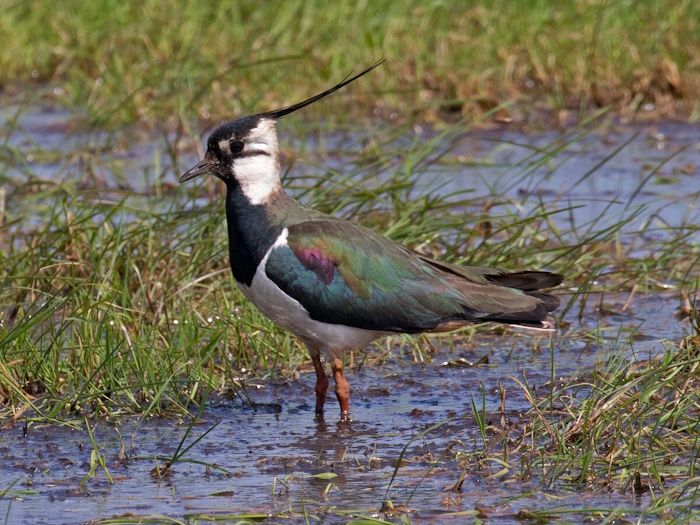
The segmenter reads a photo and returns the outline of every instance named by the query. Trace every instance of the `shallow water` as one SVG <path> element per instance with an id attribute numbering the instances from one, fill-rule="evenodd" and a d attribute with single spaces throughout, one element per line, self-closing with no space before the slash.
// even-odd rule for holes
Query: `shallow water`
<path id="1" fill-rule="evenodd" d="M 566 201 L 577 206 L 568 217 L 559 220 L 571 220 L 578 226 L 605 214 L 605 220 L 598 225 L 614 224 L 625 211 L 639 205 L 658 212 L 658 218 L 671 226 L 698 219 L 697 201 L 700 189 L 697 179 L 700 156 L 700 134 L 695 126 L 682 123 L 664 122 L 633 127 L 611 126 L 587 134 L 583 133 L 568 138 L 570 144 L 565 148 L 561 134 L 552 132 L 539 133 L 532 136 L 510 131 L 492 131 L 477 134 L 454 151 L 458 158 L 477 160 L 481 162 L 452 176 L 449 188 L 455 190 L 477 188 L 481 185 L 493 188 L 493 194 L 514 199 L 529 195 L 540 195 L 547 201 Z M 532 170 L 531 164 L 542 159 L 546 160 L 540 169 Z M 539 148 L 550 154 L 540 156 L 534 151 Z M 514 174 L 511 165 L 520 167 Z"/>
<path id="2" fill-rule="evenodd" d="M 472 409 L 472 395 L 480 407 L 483 384 L 488 423 L 500 427 L 499 380 L 507 390 L 504 423 L 514 422 L 530 407 L 512 378 L 526 378 L 531 386 L 546 393 L 552 374 L 552 356 L 556 378 L 587 374 L 620 350 L 631 359 L 647 359 L 660 350 L 659 335 L 674 340 L 688 333 L 687 322 L 674 318 L 675 298 L 671 295 L 665 298 L 640 296 L 632 314 L 613 314 L 600 319 L 594 308 L 586 310 L 583 323 L 593 329 L 597 324 L 614 328 L 598 346 L 556 335 L 551 353 L 544 339 L 535 353 L 529 335 L 502 336 L 486 332 L 478 336 L 474 347 L 457 346 L 452 353 L 444 345 L 430 363 L 401 362 L 400 358 L 350 371 L 352 424 L 339 424 L 336 401 L 329 398 L 324 422 L 314 420 L 313 371 L 304 371 L 298 381 L 270 381 L 246 388 L 253 404 L 240 399 L 212 401 L 188 438 L 186 445 L 217 425 L 175 464 L 170 475 L 162 479 L 152 476 L 152 469 L 174 453 L 188 425 L 165 418 L 120 420 L 117 428 L 125 446 L 124 453 L 115 427 L 103 420 L 92 422 L 97 445 L 115 482 L 111 485 L 100 466 L 93 477 L 80 486 L 90 467 L 92 445 L 86 432 L 53 425 L 32 426 L 25 437 L 21 425 L 0 431 L 0 487 L 10 488 L 10 495 L 0 500 L 0 515 L 9 515 L 9 523 L 80 523 L 108 517 L 161 515 L 182 519 L 199 515 L 222 516 L 257 513 L 270 516 L 265 523 L 304 523 L 303 509 L 324 523 L 346 523 L 351 515 L 394 519 L 378 511 L 386 495 L 396 505 L 408 504 L 413 522 L 473 522 L 473 516 L 459 513 L 478 510 L 493 523 L 521 523 L 518 512 L 542 509 L 618 508 L 643 509 L 651 502 L 650 497 L 596 492 L 572 492 L 558 486 L 544 492 L 538 479 L 515 482 L 516 471 L 489 479 L 501 466 L 487 464 L 482 471 L 471 467 L 459 492 L 448 490 L 464 472 L 453 452 L 477 452 L 483 444 Z M 618 329 L 622 329 L 621 344 L 635 329 L 633 346 L 615 347 Z M 558 523 L 579 523 L 585 513 L 559 519 Z M 624 304 L 626 294 L 606 300 L 610 307 Z M 391 484 L 395 464 L 403 453 L 404 462 Z M 442 422 L 421 438 L 419 432 Z M 466 366 L 485 358 L 488 364 Z M 187 460 L 217 465 L 211 468 Z"/>
<path id="3" fill-rule="evenodd" d="M 603 508 L 645 509 L 651 496 L 542 490 L 541 480 L 512 482 L 517 472 L 489 478 L 501 468 L 497 465 L 467 472 L 460 491 L 447 491 L 464 473 L 453 452 L 480 450 L 481 438 L 472 409 L 472 395 L 479 406 L 484 386 L 486 411 L 499 426 L 499 380 L 507 389 L 505 421 L 514 421 L 530 407 L 512 378 L 526 378 L 545 392 L 554 372 L 555 378 L 587 374 L 619 351 L 630 359 L 647 359 L 663 351 L 660 339 L 678 340 L 689 332 L 688 322 L 674 316 L 679 304 L 678 291 L 636 295 L 629 309 L 623 309 L 628 294 L 606 294 L 603 306 L 594 297 L 580 310 L 572 307 L 551 349 L 544 338 L 535 352 L 530 335 L 505 336 L 479 332 L 473 345 L 459 345 L 450 353 L 445 342 L 429 363 L 402 362 L 400 349 L 393 349 L 397 358 L 350 371 L 352 424 L 337 424 L 336 403 L 329 398 L 325 422 L 314 421 L 313 371 L 304 371 L 297 382 L 270 381 L 247 388 L 253 402 L 213 400 L 189 437 L 187 444 L 217 425 L 173 467 L 171 476 L 158 480 L 150 471 L 175 452 L 188 424 L 168 419 L 121 420 L 116 427 L 104 421 L 93 421 L 96 442 L 115 483 L 111 484 L 101 467 L 81 485 L 90 468 L 92 445 L 87 433 L 62 426 L 32 426 L 25 437 L 21 425 L 0 430 L 0 496 L 0 519 L 6 515 L 8 523 L 77 523 L 129 514 L 134 517 L 162 515 L 188 522 L 198 515 L 226 516 L 251 513 L 269 515 L 266 523 L 305 523 L 304 510 L 317 523 L 345 523 L 353 516 L 373 516 L 395 522 L 396 518 L 377 511 L 386 497 L 396 505 L 408 504 L 412 521 L 473 523 L 475 512 L 490 523 L 522 523 L 521 510 Z M 693 170 L 700 165 L 700 131 L 686 124 L 666 123 L 630 128 L 618 125 L 580 138 L 571 147 L 547 158 L 538 169 L 526 158 L 534 149 L 553 150 L 559 133 L 525 134 L 513 131 L 470 131 L 439 165 L 428 169 L 417 192 L 446 181 L 445 192 L 471 189 L 485 198 L 496 194 L 522 203 L 520 214 L 529 214 L 529 203 L 539 199 L 581 207 L 557 218 L 558 224 L 596 224 L 596 229 L 630 211 L 629 203 L 648 206 L 636 226 L 659 221 L 676 228 L 697 221 L 698 174 Z M 18 154 L 4 175 L 19 180 L 30 175 L 51 180 L 76 175 L 73 151 L 94 151 L 104 186 L 147 192 L 167 162 L 161 141 L 135 132 L 118 140 L 104 133 L 72 131 L 70 115 L 48 107 L 23 112 L 6 144 Z M 339 151 L 326 165 L 341 165 L 345 154 L 358 148 L 357 137 L 336 135 L 323 144 Z M 598 331 L 599 339 L 567 338 L 569 324 L 578 333 Z M 55 147 L 67 154 L 48 161 L 41 154 Z M 585 514 L 563 515 L 557 523 L 580 522 Z M 292 174 L 313 173 L 315 168 L 298 162 Z M 576 183 L 607 157 L 611 158 L 590 177 Z M 404 463 L 391 482 L 394 466 L 403 453 Z M 179 172 L 197 160 L 191 155 L 174 172 Z M 13 108 L 5 108 L 1 114 L 5 128 Z M 438 423 L 444 423 L 420 438 L 418 433 Z M 488 357 L 488 364 L 465 366 Z M 313 158 L 314 138 L 306 142 Z M 126 446 L 123 454 L 117 428 Z M 163 179 L 174 184 L 172 172 Z"/>
<path id="4" fill-rule="evenodd" d="M 559 131 L 522 132 L 508 125 L 500 129 L 459 131 L 457 126 L 429 158 L 417 181 L 416 193 L 438 188 L 443 194 L 470 191 L 472 196 L 487 198 L 494 197 L 514 203 L 522 216 L 526 216 L 543 199 L 553 209 L 565 210 L 552 216 L 556 224 L 578 230 L 593 223 L 597 229 L 616 223 L 640 206 L 645 207 L 634 226 L 652 229 L 655 223 L 674 228 L 699 222 L 700 214 L 697 203 L 700 192 L 700 132 L 698 126 L 681 122 L 666 121 L 632 126 L 610 123 L 598 128 L 579 129 L 566 133 Z M 21 180 L 30 175 L 46 180 L 92 176 L 108 188 L 150 193 L 157 184 L 172 186 L 183 172 L 199 160 L 196 153 L 181 153 L 178 166 L 173 166 L 161 134 L 132 129 L 110 134 L 100 130 L 85 130 L 77 126 L 70 112 L 52 107 L 19 108 L 11 106 L 0 109 L 0 137 L 17 156 L 6 167 L 5 177 Z M 302 139 L 287 135 L 284 126 L 280 126 L 282 153 L 304 150 L 304 157 L 295 161 L 287 178 L 297 178 L 296 185 L 312 184 L 329 168 L 346 173 L 365 144 L 366 133 L 337 131 L 320 137 L 314 134 Z M 416 127 L 413 131 L 384 145 L 383 150 L 402 156 L 417 143 L 428 142 L 437 132 Z M 168 134 L 168 141 L 175 141 L 174 134 Z M 400 160 L 392 169 L 402 169 Z M 430 159 L 440 156 L 440 160 L 431 164 Z M 380 135 L 384 124 L 378 123 Z"/>

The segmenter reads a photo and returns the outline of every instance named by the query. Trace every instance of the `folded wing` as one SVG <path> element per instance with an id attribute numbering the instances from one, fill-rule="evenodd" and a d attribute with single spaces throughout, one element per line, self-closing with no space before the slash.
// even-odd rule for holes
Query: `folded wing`
<path id="1" fill-rule="evenodd" d="M 300 302 L 314 320 L 372 330 L 412 333 L 447 330 L 476 321 L 490 321 L 541 327 L 548 313 L 559 305 L 558 298 L 536 290 L 560 284 L 561 276 L 545 272 L 513 272 L 491 268 L 466 267 L 433 260 L 410 250 L 375 232 L 344 221 L 330 219 L 302 222 L 289 228 L 286 245 L 278 245 L 269 253 L 265 268 L 266 275 L 287 294 Z"/>

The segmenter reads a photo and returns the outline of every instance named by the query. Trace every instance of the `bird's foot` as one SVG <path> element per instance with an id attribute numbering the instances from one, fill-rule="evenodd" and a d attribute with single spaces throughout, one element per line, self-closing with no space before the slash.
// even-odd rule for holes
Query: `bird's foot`
<path id="1" fill-rule="evenodd" d="M 324 431 L 326 427 L 326 423 L 323 412 L 316 412 L 314 419 L 314 421 L 319 429 L 324 429 Z"/>
<path id="2" fill-rule="evenodd" d="M 347 436 L 352 436 L 355 432 L 355 422 L 350 418 L 349 414 L 346 414 L 345 417 L 341 417 L 336 424 L 336 431 L 338 435 Z"/>

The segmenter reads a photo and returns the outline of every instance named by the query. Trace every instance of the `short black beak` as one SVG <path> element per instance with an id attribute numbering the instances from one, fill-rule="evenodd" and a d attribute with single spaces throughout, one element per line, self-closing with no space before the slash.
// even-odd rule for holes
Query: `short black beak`
<path id="1" fill-rule="evenodd" d="M 200 175 L 208 173 L 212 173 L 217 164 L 211 159 L 211 158 L 208 152 L 203 159 L 199 163 L 184 174 L 183 174 L 179 180 L 180 183 L 183 183 L 192 179 Z"/>

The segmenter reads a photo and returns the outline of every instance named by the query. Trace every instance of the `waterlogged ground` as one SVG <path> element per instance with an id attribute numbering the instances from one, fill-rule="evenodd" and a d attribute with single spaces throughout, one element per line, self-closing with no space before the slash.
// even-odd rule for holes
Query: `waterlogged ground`
<path id="1" fill-rule="evenodd" d="M 484 444 L 474 408 L 485 407 L 488 440 L 515 422 L 531 407 L 518 380 L 546 396 L 552 379 L 585 376 L 603 367 L 614 356 L 641 361 L 664 353 L 663 340 L 676 341 L 690 333 L 689 322 L 676 316 L 682 299 L 669 279 L 667 292 L 590 294 L 585 304 L 572 303 L 550 348 L 549 339 L 481 331 L 472 342 L 459 341 L 453 349 L 440 339 L 429 362 L 417 363 L 396 346 L 387 358 L 377 359 L 378 348 L 350 369 L 352 424 L 338 424 L 335 401 L 329 400 L 325 422 L 316 421 L 313 412 L 313 371 L 302 369 L 297 380 L 249 381 L 246 390 L 250 400 L 211 398 L 206 410 L 185 438 L 189 422 L 168 418 L 92 420 L 94 446 L 88 432 L 61 425 L 6 426 L 0 430 L 0 514 L 7 523 L 81 523 L 119 517 L 118 524 L 152 517 L 153 522 L 206 520 L 207 516 L 228 523 L 264 518 L 266 523 L 346 523 L 364 516 L 396 522 L 407 511 L 411 522 L 454 522 L 522 523 L 536 511 L 549 511 L 548 520 L 558 523 L 602 522 L 602 516 L 586 509 L 618 509 L 631 520 L 651 503 L 651 494 L 633 495 L 631 491 L 573 490 L 559 484 L 546 488 L 541 473 L 516 471 L 496 462 L 479 463 L 474 457 Z M 561 132 L 529 134 L 517 131 L 470 131 L 440 163 L 429 166 L 421 191 L 473 189 L 477 195 L 522 198 L 521 214 L 528 215 L 532 201 L 545 200 L 569 211 L 553 214 L 554 225 L 574 231 L 603 228 L 636 208 L 636 235 L 622 236 L 621 242 L 638 243 L 639 254 L 662 234 L 659 225 L 680 229 L 698 220 L 699 128 L 674 122 L 634 127 L 614 126 L 581 135 L 570 147 L 559 149 Z M 9 152 L 3 175 L 11 180 L 27 177 L 49 180 L 83 177 L 88 185 L 97 180 L 116 195 L 124 191 L 142 191 L 145 199 L 173 187 L 175 175 L 156 176 L 170 160 L 160 140 L 137 132 L 124 138 L 72 129 L 69 114 L 53 110 L 22 111 L 16 120 L 12 107 L 1 112 Z M 343 152 L 358 150 L 357 136 L 336 135 L 321 144 L 313 137 L 303 142 L 313 159 L 315 146 L 340 153 L 324 160 L 324 166 L 343 167 Z M 152 470 L 174 455 L 184 438 L 181 459 L 160 476 Z M 435 134 L 416 129 L 396 143 L 409 143 Z M 291 174 L 316 173 L 312 163 L 296 163 Z M 183 155 L 177 173 L 197 160 L 194 154 Z M 548 151 L 536 167 L 527 160 Z M 505 412 L 501 412 L 500 385 L 505 388 Z M 100 453 L 105 459 L 104 467 L 94 462 Z M 380 509 L 387 499 L 396 509 Z M 81 151 L 81 161 L 66 154 Z M 9 201 L 7 209 L 22 205 Z"/>
<path id="2" fill-rule="evenodd" d="M 598 524 L 600 516 L 584 509 L 615 509 L 631 518 L 650 504 L 651 496 L 603 490 L 578 491 L 557 484 L 545 490 L 537 471 L 521 482 L 518 472 L 491 461 L 480 464 L 465 459 L 484 447 L 472 406 L 472 398 L 480 411 L 485 401 L 489 439 L 515 422 L 531 407 L 514 379 L 526 380 L 533 389 L 548 392 L 550 379 L 591 373 L 621 351 L 631 360 L 645 360 L 661 350 L 658 338 L 678 339 L 688 332 L 687 322 L 676 320 L 674 296 L 637 299 L 632 312 L 620 313 L 627 296 L 608 297 L 609 313 L 601 319 L 593 307 L 585 312 L 584 324 L 611 329 L 594 344 L 572 341 L 564 335 L 554 337 L 552 351 L 543 338 L 534 352 L 530 336 L 505 337 L 485 332 L 472 344 L 438 350 L 430 364 L 398 359 L 385 360 L 350 370 L 352 423 L 339 425 L 335 403 L 329 401 L 325 421 L 316 421 L 313 412 L 313 371 L 302 371 L 298 381 L 251 382 L 246 389 L 251 401 L 214 399 L 185 440 L 183 449 L 201 437 L 162 478 L 152 470 L 175 454 L 189 425 L 169 418 L 130 419 L 117 421 L 91 420 L 96 446 L 114 483 L 100 465 L 90 474 L 95 449 L 87 433 L 64 426 L 35 424 L 25 433 L 21 424 L 0 431 L 0 486 L 9 491 L 0 501 L 0 514 L 8 517 L 7 523 L 79 523 L 119 516 L 124 521 L 158 515 L 186 521 L 211 516 L 235 524 L 247 515 L 271 523 L 305 523 L 304 511 L 317 523 L 347 523 L 352 517 L 371 516 L 392 521 L 392 511 L 379 512 L 385 497 L 394 504 L 396 516 L 409 509 L 412 522 L 461 523 L 485 518 L 490 523 L 521 523 L 531 511 L 547 511 L 556 523 L 580 523 L 585 517 Z M 500 412 L 499 382 L 505 389 L 505 412 Z"/>
<path id="3" fill-rule="evenodd" d="M 551 207 L 553 223 L 566 229 L 603 228 L 628 217 L 637 209 L 636 224 L 651 231 L 661 226 L 677 228 L 698 219 L 700 136 L 697 125 L 680 122 L 666 121 L 629 126 L 609 123 L 568 131 L 540 130 L 528 133 L 509 125 L 497 129 L 460 131 L 459 125 L 445 135 L 417 126 L 379 146 L 400 156 L 413 147 L 419 155 L 425 152 L 415 145 L 437 142 L 428 155 L 413 196 L 432 191 L 447 194 L 470 192 L 470 196 L 516 201 L 523 217 L 543 201 Z M 151 195 L 175 187 L 177 177 L 200 159 L 191 152 L 192 141 L 170 133 L 129 129 L 114 133 L 78 128 L 71 113 L 54 108 L 28 108 L 9 106 L 0 110 L 6 150 L 14 152 L 4 167 L 4 177 L 20 180 L 30 175 L 38 181 L 84 180 L 120 196 L 126 189 Z M 316 183 L 329 168 L 341 174 L 356 173 L 358 180 L 367 173 L 353 164 L 359 151 L 376 146 L 382 135 L 393 136 L 381 121 L 376 137 L 367 139 L 368 132 L 319 132 L 299 139 L 280 126 L 283 169 L 291 194 L 301 194 L 304 188 Z M 406 169 L 403 158 L 379 172 L 376 180 L 361 181 L 371 187 L 389 173 Z M 305 152 L 299 160 L 291 158 L 299 149 Z M 172 150 L 188 147 L 175 159 Z"/>

